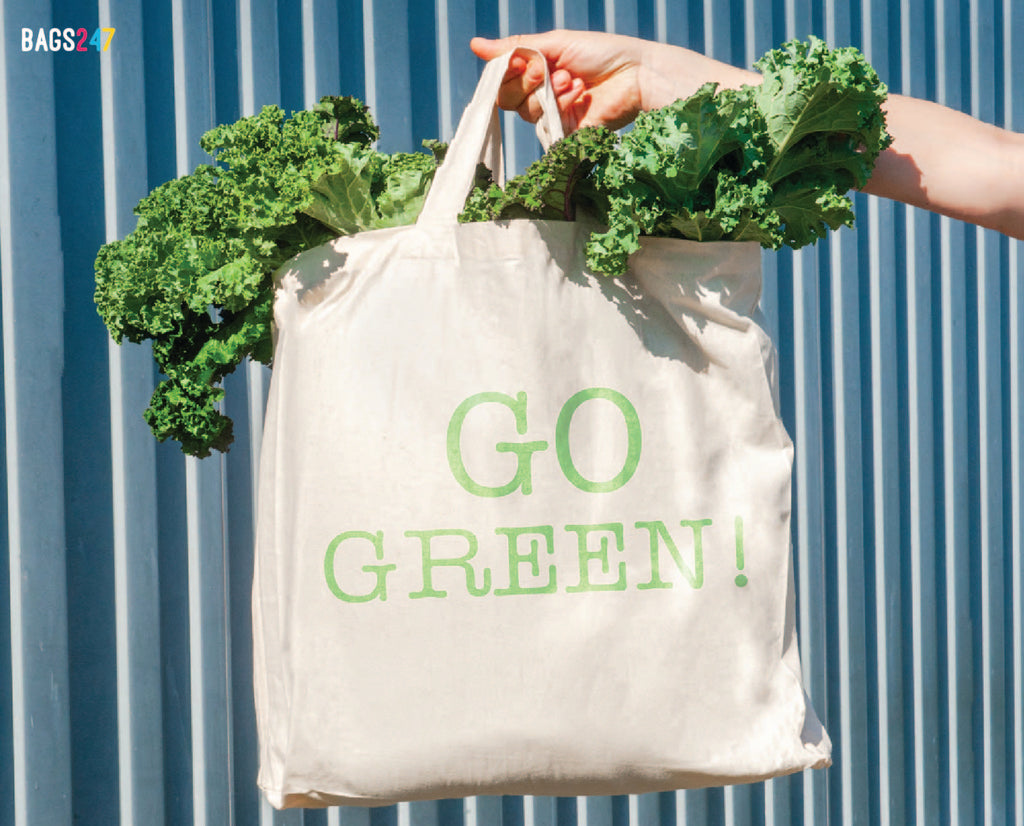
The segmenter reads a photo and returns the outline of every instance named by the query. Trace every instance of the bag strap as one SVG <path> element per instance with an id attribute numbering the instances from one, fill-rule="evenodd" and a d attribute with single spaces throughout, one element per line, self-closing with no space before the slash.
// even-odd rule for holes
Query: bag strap
<path id="1" fill-rule="evenodd" d="M 416 224 L 455 223 L 473 183 L 477 162 L 484 161 L 500 183 L 503 179 L 500 120 L 496 103 L 499 90 L 513 54 L 527 52 L 538 55 L 534 50 L 518 49 L 491 60 L 485 66 L 472 99 L 463 113 L 442 165 L 437 171 Z M 537 90 L 543 113 L 536 126 L 537 136 L 545 150 L 563 135 L 560 115 L 548 72 L 546 59 L 540 56 L 545 70 L 543 84 Z"/>

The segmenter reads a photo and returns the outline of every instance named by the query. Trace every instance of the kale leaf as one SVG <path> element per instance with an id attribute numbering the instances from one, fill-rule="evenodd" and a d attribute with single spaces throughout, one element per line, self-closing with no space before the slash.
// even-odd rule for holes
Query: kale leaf
<path id="1" fill-rule="evenodd" d="M 585 127 L 554 143 L 542 158 L 530 165 L 524 174 L 511 179 L 503 189 L 492 183 L 483 187 L 478 183 L 470 193 L 464 210 L 460 217 L 460 221 L 482 221 L 517 218 L 528 218 L 573 221 L 578 209 L 595 208 L 595 204 L 604 202 L 601 196 L 595 189 L 591 171 L 609 161 L 616 139 L 615 134 L 599 127 Z"/>
<path id="2" fill-rule="evenodd" d="M 474 189 L 460 220 L 486 220 L 524 217 L 571 220 L 578 206 L 595 213 L 608 229 L 592 233 L 587 250 L 587 264 L 593 271 L 618 276 L 626 271 L 629 256 L 639 248 L 643 235 L 700 240 L 755 241 L 768 248 L 805 246 L 854 219 L 848 190 L 865 186 L 880 152 L 890 144 L 881 107 L 887 90 L 860 52 L 853 48 L 830 49 L 815 37 L 806 42 L 793 41 L 769 52 L 754 65 L 764 75 L 761 85 L 722 90 L 709 82 L 688 98 L 638 116 L 632 128 L 621 137 L 596 127 L 578 132 L 556 144 L 521 176 L 511 179 L 503 191 L 494 186 Z"/>
<path id="3" fill-rule="evenodd" d="M 158 439 L 177 439 L 186 454 L 208 456 L 211 449 L 226 450 L 232 440 L 232 422 L 217 408 L 223 393 L 220 381 L 248 356 L 268 365 L 271 361 L 272 273 L 293 256 L 342 234 L 414 222 L 444 147 L 432 147 L 432 153 L 384 155 L 370 147 L 380 134 L 364 104 L 349 97 L 325 97 L 314 107 L 286 119 L 279 107 L 267 106 L 257 115 L 212 129 L 202 137 L 201 146 L 217 163 L 199 166 L 192 174 L 160 185 L 137 205 L 138 223 L 131 235 L 101 247 L 96 260 L 96 304 L 114 340 L 152 341 L 154 357 L 165 378 L 156 389 L 145 417 Z"/>
<path id="4" fill-rule="evenodd" d="M 859 51 L 851 47 L 832 50 L 815 37 L 806 42 L 794 41 L 768 53 L 754 64 L 765 80 L 754 90 L 757 106 L 764 118 L 768 142 L 765 177 L 773 187 L 772 207 L 782 223 L 784 244 L 797 248 L 813 242 L 842 225 L 853 226 L 852 203 L 845 192 L 866 185 L 879 154 L 891 143 L 881 108 L 887 89 Z"/>

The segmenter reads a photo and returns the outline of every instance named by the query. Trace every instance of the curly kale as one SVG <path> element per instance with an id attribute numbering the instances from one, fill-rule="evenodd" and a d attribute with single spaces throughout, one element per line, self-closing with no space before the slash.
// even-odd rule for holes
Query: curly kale
<path id="1" fill-rule="evenodd" d="M 477 185 L 471 192 L 460 221 L 481 221 L 520 218 L 529 218 L 573 221 L 579 207 L 591 212 L 602 207 L 604 198 L 595 188 L 591 174 L 594 169 L 609 162 L 616 140 L 615 134 L 598 127 L 588 127 L 579 130 L 553 144 L 541 159 L 530 165 L 524 174 L 510 180 L 503 189 L 492 183 L 488 186 Z"/>
<path id="2" fill-rule="evenodd" d="M 178 439 L 186 453 L 204 457 L 213 449 L 226 450 L 232 439 L 231 421 L 218 410 L 223 378 L 248 356 L 268 365 L 271 361 L 272 273 L 293 256 L 339 235 L 413 223 L 447 147 L 436 141 L 423 142 L 429 153 L 384 155 L 371 148 L 379 133 L 365 106 L 354 98 L 326 97 L 312 109 L 286 119 L 278 107 L 207 132 L 200 144 L 217 161 L 158 187 L 137 206 L 138 226 L 127 238 L 103 246 L 96 259 L 96 305 L 115 340 L 152 341 L 154 357 L 166 378 L 157 388 L 145 416 L 157 437 Z M 493 184 L 489 170 L 480 165 L 460 221 L 516 219 L 573 220 L 582 212 L 608 228 L 592 232 L 586 252 L 589 269 L 612 275 L 622 274 L 644 235 L 703 240 L 756 241 L 766 248 L 801 247 L 854 220 L 848 190 L 865 186 L 880 152 L 890 144 L 881 107 L 887 91 L 861 53 L 852 48 L 832 50 L 815 38 L 770 51 L 755 64 L 764 77 L 761 85 L 723 91 L 708 83 L 689 98 L 640 116 L 623 137 L 600 127 L 584 128 L 555 143 L 543 157 L 501 189 Z"/>
<path id="3" fill-rule="evenodd" d="M 413 222 L 438 164 L 437 153 L 382 155 L 370 147 L 380 134 L 365 105 L 351 97 L 325 97 L 313 108 L 286 119 L 280 109 L 269 105 L 256 115 L 205 133 L 200 144 L 217 162 L 155 188 L 137 207 L 138 227 L 124 239 L 104 245 L 96 259 L 96 304 L 114 340 L 152 341 L 154 357 L 166 378 L 157 386 L 145 416 L 156 437 L 177 439 L 186 453 L 197 456 L 227 449 L 232 440 L 232 422 L 218 410 L 222 379 L 248 356 L 268 365 L 271 361 L 272 273 L 293 256 L 342 234 Z"/>
<path id="4" fill-rule="evenodd" d="M 644 235 L 703 240 L 755 241 L 768 248 L 804 246 L 853 221 L 852 203 L 846 191 L 865 186 L 878 155 L 890 144 L 881 107 L 887 91 L 861 53 L 854 48 L 832 49 L 813 37 L 807 42 L 794 41 L 766 54 L 755 65 L 763 74 L 762 84 L 733 90 L 706 83 L 691 97 L 638 116 L 632 129 L 620 137 L 598 127 L 579 131 L 556 145 L 523 175 L 509 181 L 504 192 L 494 187 L 472 191 L 462 221 L 523 217 L 572 219 L 575 206 L 595 207 L 607 230 L 592 233 L 587 252 L 588 266 L 596 272 L 619 276 Z"/>

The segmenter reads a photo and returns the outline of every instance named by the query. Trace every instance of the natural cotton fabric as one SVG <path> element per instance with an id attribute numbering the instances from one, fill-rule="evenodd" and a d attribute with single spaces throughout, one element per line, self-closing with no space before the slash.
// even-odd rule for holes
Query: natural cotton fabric
<path id="1" fill-rule="evenodd" d="M 274 806 L 363 805 L 480 794 L 619 794 L 748 782 L 829 763 L 830 743 L 802 688 L 796 638 L 790 540 L 792 448 L 776 409 L 772 344 L 757 322 L 761 254 L 757 245 L 647 239 L 620 280 L 594 276 L 583 268 L 588 224 L 526 221 L 458 225 L 454 218 L 484 144 L 494 145 L 494 99 L 507 59 L 489 63 L 418 224 L 342 238 L 298 257 L 278 274 L 275 357 L 261 457 L 253 608 L 261 786 Z"/>

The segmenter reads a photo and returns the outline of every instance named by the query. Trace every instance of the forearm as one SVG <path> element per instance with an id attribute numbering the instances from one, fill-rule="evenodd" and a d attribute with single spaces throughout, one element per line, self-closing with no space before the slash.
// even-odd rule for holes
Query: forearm
<path id="1" fill-rule="evenodd" d="M 891 147 L 879 157 L 875 171 L 864 191 L 896 200 L 1000 231 L 1010 236 L 1024 239 L 1024 136 L 981 122 L 962 113 L 927 101 L 894 95 L 885 104 L 888 128 L 894 139 Z"/>

